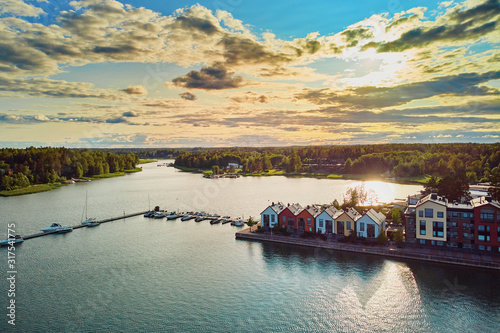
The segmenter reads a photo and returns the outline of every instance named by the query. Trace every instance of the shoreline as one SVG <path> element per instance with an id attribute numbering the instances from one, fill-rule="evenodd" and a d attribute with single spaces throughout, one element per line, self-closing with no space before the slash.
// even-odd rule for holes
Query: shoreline
<path id="1" fill-rule="evenodd" d="M 0 197 L 8 197 L 39 193 L 44 192 L 50 191 L 71 184 L 68 182 L 64 183 L 56 183 L 38 184 L 30 185 L 30 186 L 12 190 L 6 190 L 0 191 Z M 97 175 L 90 177 L 82 177 L 82 179 L 87 180 L 96 180 L 116 177 L 120 177 L 129 174 L 142 171 L 142 167 L 137 167 L 134 169 L 126 170 L 119 172 Z"/>
<path id="2" fill-rule="evenodd" d="M 288 173 L 282 171 L 274 172 L 249 173 L 237 172 L 236 174 L 242 177 L 262 177 L 283 176 L 289 178 L 313 178 L 318 179 L 341 180 L 373 181 L 379 181 L 403 185 L 417 185 L 424 186 L 427 176 L 421 176 L 422 181 L 401 178 L 396 180 L 387 179 L 376 174 L 333 174 L 301 173 L 300 172 Z M 173 167 L 183 172 L 203 174 L 204 171 L 211 171 L 201 169 L 178 166 Z"/>
<path id="3" fill-rule="evenodd" d="M 249 228 L 236 232 L 235 238 L 241 240 L 267 242 L 286 244 L 290 245 L 311 247 L 328 250 L 350 252 L 380 256 L 385 257 L 410 260 L 427 261 L 444 264 L 456 265 L 466 267 L 471 267 L 487 269 L 500 270 L 500 257 L 479 254 L 465 253 L 434 249 L 406 248 L 371 246 L 359 245 L 298 238 L 293 237 L 251 232 Z"/>

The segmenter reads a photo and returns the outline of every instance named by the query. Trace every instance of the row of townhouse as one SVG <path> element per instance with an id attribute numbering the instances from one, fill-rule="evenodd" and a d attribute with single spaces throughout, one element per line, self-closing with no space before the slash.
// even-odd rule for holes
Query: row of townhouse
<path id="1" fill-rule="evenodd" d="M 285 205 L 279 202 L 270 204 L 261 214 L 261 226 L 266 229 L 278 227 L 283 229 L 324 234 L 335 234 L 348 236 L 352 231 L 359 237 L 373 238 L 378 236 L 380 230 L 385 230 L 385 215 L 372 209 L 362 214 L 351 208 L 347 210 L 339 210 L 332 206 L 324 208 L 318 205 L 310 205 L 303 207 L 298 204 L 289 204 Z"/>
<path id="2" fill-rule="evenodd" d="M 452 202 L 443 197 L 433 193 L 422 198 L 415 204 L 409 203 L 408 207 L 405 212 L 406 222 L 406 241 L 414 244 L 441 247 L 452 247 L 474 249 L 485 251 L 500 252 L 500 203 L 488 197 L 480 197 L 464 203 Z"/>

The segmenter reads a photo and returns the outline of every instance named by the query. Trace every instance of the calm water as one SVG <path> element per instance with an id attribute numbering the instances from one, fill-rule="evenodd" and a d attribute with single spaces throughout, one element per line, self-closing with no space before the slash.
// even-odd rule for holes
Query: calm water
<path id="1" fill-rule="evenodd" d="M 0 331 L 33 332 L 145 332 L 228 331 L 263 332 L 267 331 L 404 332 L 497 332 L 500 324 L 500 273 L 409 261 L 401 262 L 374 257 L 281 245 L 235 241 L 236 228 L 229 225 L 211 225 L 206 221 L 200 223 L 146 219 L 140 216 L 62 235 L 51 235 L 27 241 L 16 249 L 17 278 L 16 285 L 16 329 L 7 324 L 6 309 L 0 321 Z M 14 222 L 19 234 L 33 233 L 53 222 L 76 224 L 80 221 L 87 191 L 89 215 L 104 218 L 147 209 L 149 203 L 171 210 L 202 210 L 235 216 L 256 216 L 272 201 L 311 203 L 323 203 L 340 200 L 348 187 L 359 182 L 307 179 L 288 179 L 283 177 L 207 180 L 198 175 L 177 172 L 174 168 L 157 167 L 155 163 L 144 166 L 144 172 L 122 177 L 72 185 L 50 192 L 11 198 L 0 198 L 0 232 L 5 235 L 8 223 Z M 415 193 L 421 187 L 370 182 L 365 185 L 378 191 L 381 202 Z M 7 308 L 7 251 L 3 247 L 0 251 L 0 300 L 3 309 Z"/>

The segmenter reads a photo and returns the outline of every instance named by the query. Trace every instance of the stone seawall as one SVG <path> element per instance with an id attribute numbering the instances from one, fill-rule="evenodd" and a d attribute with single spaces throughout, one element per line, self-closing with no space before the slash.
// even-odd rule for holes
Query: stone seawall
<path id="1" fill-rule="evenodd" d="M 451 251 L 435 249 L 404 248 L 371 246 L 326 241 L 314 239 L 315 240 L 252 232 L 248 228 L 236 233 L 236 239 L 254 241 L 261 241 L 320 248 L 338 251 L 343 251 L 406 259 L 429 261 L 448 264 L 498 270 L 500 270 L 500 256 L 461 253 L 458 251 Z"/>

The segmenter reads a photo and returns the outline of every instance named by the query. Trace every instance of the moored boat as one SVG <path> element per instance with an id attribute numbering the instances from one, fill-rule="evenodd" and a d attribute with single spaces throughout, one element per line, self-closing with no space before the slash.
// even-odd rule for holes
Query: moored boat
<path id="1" fill-rule="evenodd" d="M 46 232 L 53 232 L 58 230 L 56 229 L 62 228 L 62 225 L 58 223 L 52 223 L 52 225 L 48 227 L 41 229 L 41 231 Z"/>
<path id="2" fill-rule="evenodd" d="M 166 217 L 167 220 L 172 220 L 176 219 L 180 217 L 180 215 L 176 214 L 178 213 L 173 212 L 168 215 Z"/>
<path id="3" fill-rule="evenodd" d="M 72 229 L 74 228 L 65 226 L 63 227 L 62 227 L 56 230 L 58 234 L 59 233 L 66 233 L 71 232 L 74 230 Z"/>
<path id="4" fill-rule="evenodd" d="M 210 224 L 217 224 L 221 222 L 221 220 L 219 219 L 214 219 L 216 220 L 212 220 L 211 219 Z"/>
<path id="5" fill-rule="evenodd" d="M 13 238 L 8 238 L 4 240 L 0 241 L 0 246 L 4 246 L 16 244 L 19 243 L 21 243 L 25 240 L 19 235 L 15 235 L 15 237 Z"/>

